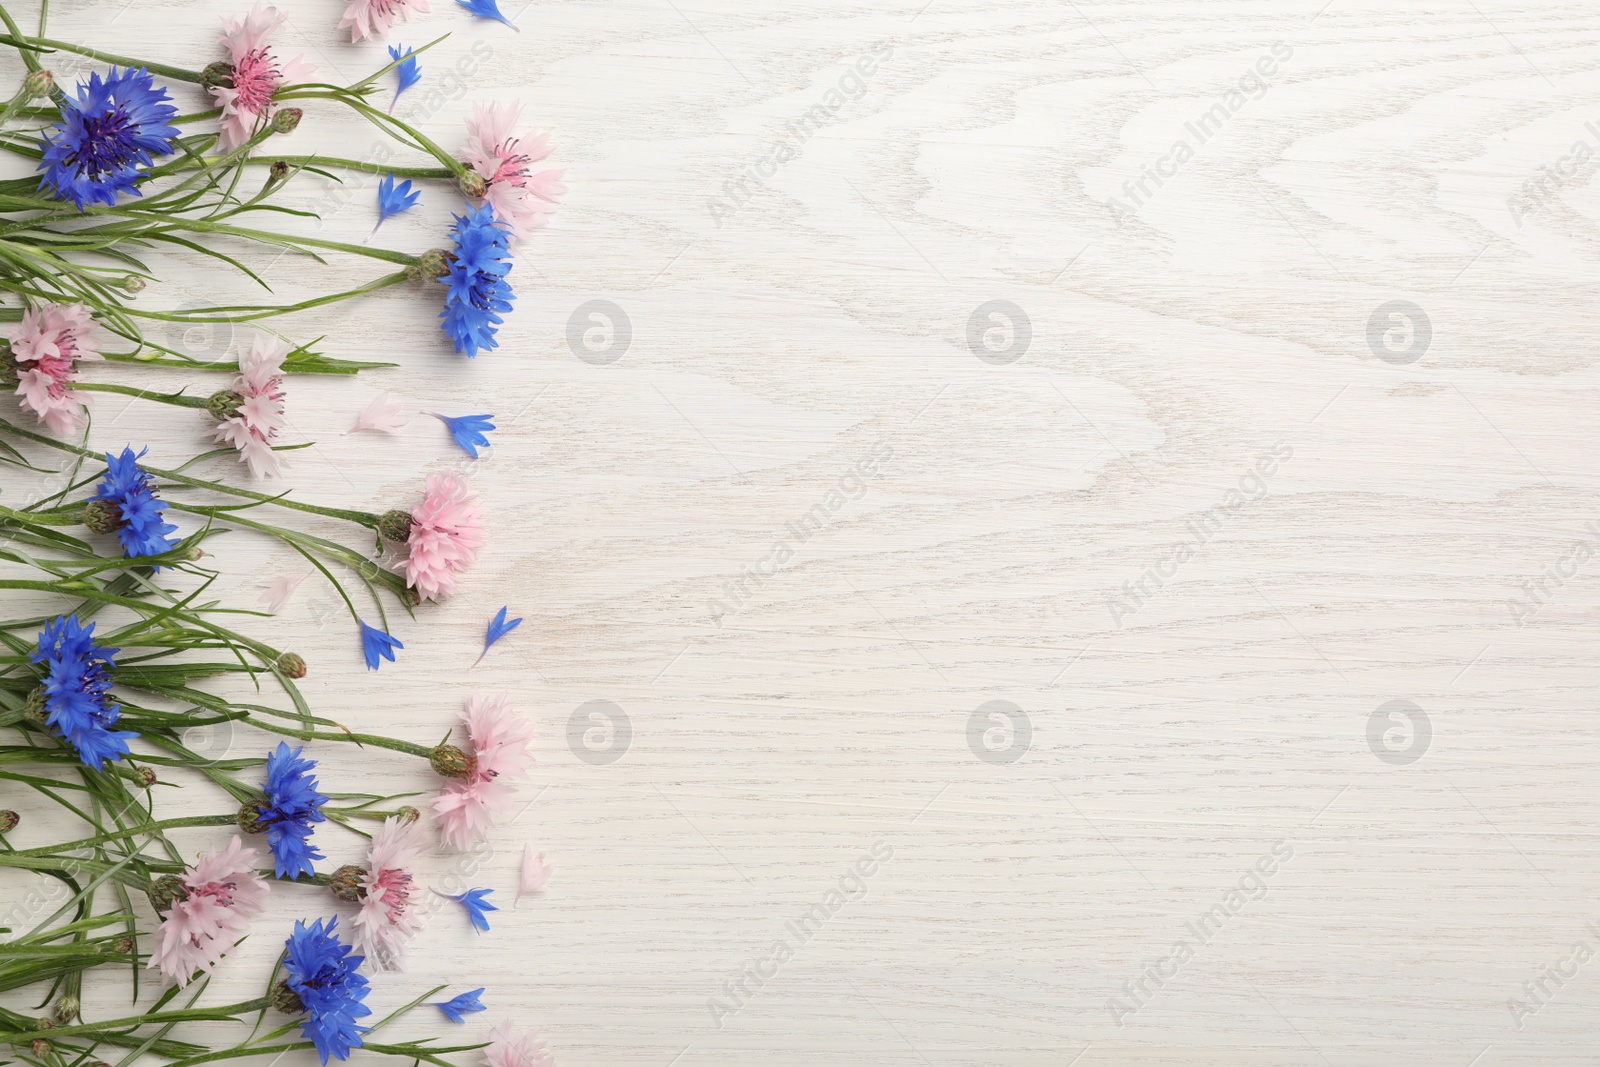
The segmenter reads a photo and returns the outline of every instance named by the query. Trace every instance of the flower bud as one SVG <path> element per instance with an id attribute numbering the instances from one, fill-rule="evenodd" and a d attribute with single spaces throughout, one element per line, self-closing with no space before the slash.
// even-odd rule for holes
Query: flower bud
<path id="1" fill-rule="evenodd" d="M 25 701 L 23 712 L 24 717 L 27 721 L 40 725 L 46 724 L 48 720 L 48 712 L 45 694 L 43 688 L 39 686 L 30 691 Z"/>
<path id="2" fill-rule="evenodd" d="M 208 90 L 219 87 L 232 88 L 235 70 L 233 64 L 225 61 L 217 61 L 210 64 L 202 71 L 201 80 L 202 87 Z"/>
<path id="3" fill-rule="evenodd" d="M 97 534 L 111 534 L 120 531 L 123 525 L 123 519 L 120 506 L 112 501 L 92 498 L 85 506 L 83 522 L 88 529 Z"/>
<path id="4" fill-rule="evenodd" d="M 149 788 L 158 782 L 156 773 L 150 767 L 138 767 L 135 773 L 135 777 L 139 784 L 145 788 Z"/>
<path id="5" fill-rule="evenodd" d="M 16 386 L 20 380 L 20 370 L 16 358 L 8 345 L 0 345 L 0 385 L 8 387 Z"/>
<path id="6" fill-rule="evenodd" d="M 270 163 L 265 189 L 271 189 L 286 181 L 290 172 L 289 164 L 283 160 L 278 160 Z"/>
<path id="7" fill-rule="evenodd" d="M 396 814 L 407 824 L 415 824 L 420 818 L 420 810 L 413 806 L 408 805 L 400 807 L 396 810 Z"/>
<path id="8" fill-rule="evenodd" d="M 164 875 L 154 881 L 147 892 L 153 907 L 158 914 L 163 914 L 171 909 L 174 903 L 186 899 L 188 894 L 187 886 L 178 875 Z"/>
<path id="9" fill-rule="evenodd" d="M 480 198 L 484 196 L 487 189 L 487 184 L 482 176 L 468 167 L 458 178 L 458 186 L 462 193 L 469 197 Z"/>
<path id="10" fill-rule="evenodd" d="M 123 936 L 114 940 L 110 945 L 110 949 L 114 954 L 124 955 L 132 953 L 135 946 L 134 939 L 127 936 Z"/>
<path id="11" fill-rule="evenodd" d="M 422 254 L 406 271 L 408 277 L 414 280 L 443 277 L 448 273 L 452 255 L 443 249 L 433 249 Z"/>
<path id="12" fill-rule="evenodd" d="M 286 1014 L 300 1014 L 305 1012 L 305 1006 L 299 995 L 289 988 L 287 981 L 280 981 L 273 987 L 269 996 L 270 1003 L 278 1010 Z"/>
<path id="13" fill-rule="evenodd" d="M 70 1025 L 80 1012 L 81 1006 L 79 998 L 69 993 L 63 996 L 57 1003 L 54 1013 L 55 1020 L 63 1026 Z"/>
<path id="14" fill-rule="evenodd" d="M 0 810 L 0 833 L 7 833 L 16 828 L 20 821 L 20 817 L 17 812 L 10 810 Z"/>
<path id="15" fill-rule="evenodd" d="M 430 764 L 433 770 L 441 776 L 451 778 L 468 778 L 475 768 L 476 760 L 454 745 L 442 744 L 433 749 L 430 755 Z"/>
<path id="16" fill-rule="evenodd" d="M 234 390 L 223 390 L 211 395 L 207 400 L 206 408 L 209 414 L 218 422 L 223 422 L 237 415 L 244 401 L 243 395 Z"/>
<path id="17" fill-rule="evenodd" d="M 50 96 L 55 87 L 55 80 L 51 72 L 46 69 L 29 73 L 24 82 L 24 87 L 32 97 L 41 98 Z"/>
<path id="18" fill-rule="evenodd" d="M 251 801 L 241 806 L 236 818 L 236 822 L 242 832 L 249 834 L 259 834 L 265 832 L 267 825 L 262 819 L 262 815 L 259 805 L 260 801 Z"/>
<path id="19" fill-rule="evenodd" d="M 287 134 L 293 132 L 298 126 L 304 114 L 303 110 L 299 108 L 285 108 L 278 111 L 272 118 L 271 127 L 276 134 Z"/>
<path id="20" fill-rule="evenodd" d="M 363 884 L 366 872 L 362 867 L 355 865 L 344 865 L 337 869 L 330 877 L 329 885 L 332 892 L 338 899 L 348 902 L 358 902 L 367 895 Z"/>
<path id="21" fill-rule="evenodd" d="M 423 598 L 420 593 L 414 588 L 408 587 L 401 591 L 400 597 L 402 604 L 409 608 L 414 608 L 420 606 Z"/>
<path id="22" fill-rule="evenodd" d="M 275 664 L 278 671 L 290 679 L 300 679 L 305 677 L 308 671 L 307 663 L 301 656 L 286 651 L 278 656 Z"/>
<path id="23" fill-rule="evenodd" d="M 126 293 L 136 294 L 144 290 L 147 283 L 143 277 L 133 274 L 126 274 L 117 283 Z"/>
<path id="24" fill-rule="evenodd" d="M 31 1048 L 32 1054 L 36 1057 L 44 1057 L 50 1052 L 51 1046 L 48 1041 L 41 1039 L 34 1039 L 31 1043 Z"/>
<path id="25" fill-rule="evenodd" d="M 57 1028 L 54 1021 L 45 1017 L 39 1017 L 33 1021 L 32 1028 L 37 1031 L 47 1031 Z"/>
<path id="26" fill-rule="evenodd" d="M 378 532 L 386 540 L 398 543 L 404 543 L 408 540 L 414 520 L 409 512 L 398 510 L 391 510 L 381 515 L 378 526 Z"/>

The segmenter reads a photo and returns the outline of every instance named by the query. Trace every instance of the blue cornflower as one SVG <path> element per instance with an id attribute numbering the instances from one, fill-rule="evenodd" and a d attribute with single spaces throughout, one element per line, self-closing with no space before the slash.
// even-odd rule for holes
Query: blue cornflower
<path id="1" fill-rule="evenodd" d="M 320 919 L 308 927 L 298 920 L 286 944 L 284 967 L 287 974 L 285 984 L 299 999 L 308 1016 L 301 1026 L 301 1035 L 312 1041 L 325 1067 L 330 1057 L 343 1061 L 348 1059 L 351 1049 L 363 1046 L 361 1034 L 371 1029 L 354 1021 L 372 1013 L 363 1003 L 369 987 L 368 980 L 357 970 L 365 957 L 350 954 L 353 950 L 335 935 L 336 917 L 324 925 Z"/>
<path id="2" fill-rule="evenodd" d="M 329 798 L 317 791 L 318 780 L 309 772 L 316 766 L 315 761 L 301 756 L 302 748 L 290 749 L 286 743 L 281 743 L 268 757 L 262 799 L 254 804 L 259 832 L 265 832 L 274 858 L 277 877 L 295 877 L 301 874 L 314 875 L 313 861 L 325 858 L 309 841 L 313 824 L 326 820 L 320 809 Z"/>
<path id="3" fill-rule="evenodd" d="M 404 645 L 397 639 L 382 630 L 370 626 L 363 621 L 358 620 L 366 664 L 369 670 L 378 670 L 381 658 L 395 663 L 394 648 L 404 649 Z"/>
<path id="4" fill-rule="evenodd" d="M 496 0 L 457 0 L 458 4 L 477 17 L 494 19 L 510 27 L 514 30 L 519 30 L 499 9 Z"/>
<path id="5" fill-rule="evenodd" d="M 486 433 L 495 429 L 491 414 L 450 417 L 433 412 L 428 412 L 445 424 L 456 444 L 474 459 L 478 458 L 478 448 L 490 446 Z"/>
<path id="6" fill-rule="evenodd" d="M 396 185 L 395 176 L 391 173 L 381 180 L 378 187 L 378 204 L 380 217 L 375 229 L 389 218 L 410 209 L 416 204 L 420 196 L 420 190 L 413 190 L 411 180 L 405 180 Z"/>
<path id="7" fill-rule="evenodd" d="M 420 80 L 421 74 L 418 62 L 413 55 L 413 49 L 396 44 L 389 46 L 388 51 L 392 59 L 399 61 L 395 68 L 398 84 L 394 99 L 391 103 L 389 110 L 392 114 L 394 104 L 402 93 Z"/>
<path id="8" fill-rule="evenodd" d="M 121 522 L 117 534 L 128 558 L 161 554 L 177 546 L 177 541 L 167 535 L 176 531 L 176 527 L 163 521 L 162 514 L 168 505 L 155 497 L 151 477 L 137 465 L 146 450 L 136 453 L 126 446 L 119 457 L 106 452 L 107 470 L 92 499 L 107 501 L 117 506 Z"/>
<path id="9" fill-rule="evenodd" d="M 504 322 L 499 313 L 511 311 L 513 295 L 506 278 L 511 266 L 506 227 L 495 216 L 491 207 L 485 204 L 476 208 L 468 206 L 466 215 L 458 215 L 452 233 L 456 248 L 450 259 L 447 274 L 439 280 L 448 287 L 444 309 L 441 313 L 442 327 L 458 353 L 475 356 L 479 350 L 497 348 L 495 327 Z"/>
<path id="10" fill-rule="evenodd" d="M 107 672 L 118 649 L 102 646 L 92 639 L 94 624 L 83 627 L 75 615 L 58 617 L 48 622 L 38 636 L 37 649 L 29 657 L 32 663 L 47 665 L 43 689 L 47 722 L 67 739 L 85 765 L 100 771 L 105 760 L 118 760 L 129 751 L 126 740 L 140 736 L 135 732 L 111 730 L 120 716 L 120 705 L 107 695 L 111 684 Z"/>
<path id="11" fill-rule="evenodd" d="M 438 1007 L 452 1023 L 464 1024 L 466 1014 L 481 1012 L 487 1010 L 478 997 L 485 991 L 483 987 L 459 995 L 446 1002 L 434 1002 L 433 1006 Z"/>
<path id="12" fill-rule="evenodd" d="M 58 199 L 72 200 L 81 212 L 89 203 L 115 204 L 121 192 L 139 195 L 140 166 L 149 167 L 153 156 L 172 154 L 171 142 L 180 132 L 168 123 L 178 115 L 165 90 L 154 87 L 151 74 L 143 67 L 119 70 L 113 66 L 108 78 L 94 72 L 87 83 L 79 83 L 75 100 L 69 98 L 60 108 L 60 119 L 45 136 L 39 170 L 44 171 L 39 187 Z"/>
<path id="13" fill-rule="evenodd" d="M 460 903 L 467 909 L 471 925 L 479 931 L 488 931 L 490 926 L 486 916 L 486 912 L 500 910 L 485 899 L 493 891 L 488 888 L 476 888 L 457 894 L 438 894 L 448 899 Z"/>
<path id="14" fill-rule="evenodd" d="M 487 626 L 484 650 L 474 665 L 482 659 L 492 645 L 519 626 L 524 620 L 520 617 L 507 621 L 508 609 L 504 605 L 490 621 Z"/>

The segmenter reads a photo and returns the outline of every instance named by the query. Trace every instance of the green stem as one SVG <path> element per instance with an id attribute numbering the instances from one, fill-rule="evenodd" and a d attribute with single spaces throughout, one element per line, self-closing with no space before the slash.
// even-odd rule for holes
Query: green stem
<path id="1" fill-rule="evenodd" d="M 209 406 L 207 399 L 172 393 L 162 393 L 109 383 L 92 383 L 79 381 L 72 384 L 75 389 L 86 391 L 112 393 L 131 396 L 180 407 L 195 409 L 205 409 Z"/>
<path id="2" fill-rule="evenodd" d="M 20 49 L 26 63 L 30 53 L 54 50 L 75 53 L 120 67 L 145 67 L 153 73 L 175 80 L 199 85 L 203 79 L 200 73 L 182 68 L 136 59 L 83 46 L 42 37 L 30 37 L 20 34 L 9 15 L 0 14 L 0 18 L 12 32 L 8 35 L 0 35 L 0 43 Z M 36 57 L 30 65 L 30 69 L 39 69 Z"/>
<path id="3" fill-rule="evenodd" d="M 111 841 L 183 827 L 233 825 L 237 815 L 206 815 L 174 818 L 152 822 L 118 831 L 105 833 L 89 838 L 54 845 L 18 850 L 14 855 L 47 855 L 52 853 L 92 847 Z"/>

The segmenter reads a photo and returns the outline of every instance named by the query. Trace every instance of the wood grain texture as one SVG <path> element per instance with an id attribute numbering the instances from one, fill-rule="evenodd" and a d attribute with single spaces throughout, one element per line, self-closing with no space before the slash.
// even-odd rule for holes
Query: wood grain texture
<path id="1" fill-rule="evenodd" d="M 434 13 L 390 38 L 416 43 L 450 30 L 403 114 L 451 146 L 472 103 L 518 97 L 555 136 L 572 192 L 515 268 L 520 301 L 497 353 L 460 361 L 433 331 L 434 296 L 406 289 L 291 325 L 337 354 L 404 364 L 355 381 L 295 381 L 293 486 L 307 498 L 380 509 L 409 501 L 425 472 L 469 471 L 492 517 L 488 549 L 462 594 L 403 626 L 400 663 L 366 675 L 336 600 L 312 580 L 262 629 L 312 660 L 315 697 L 348 722 L 431 743 L 470 688 L 513 690 L 539 727 L 540 769 L 526 809 L 483 860 L 437 855 L 431 871 L 509 890 L 524 839 L 558 864 L 550 886 L 477 939 L 441 910 L 407 974 L 379 980 L 375 1000 L 396 1005 L 437 978 L 488 989 L 493 1010 L 543 1027 L 562 1065 L 1491 1065 L 1591 1063 L 1600 963 L 1586 962 L 1520 1021 L 1507 1004 L 1582 943 L 1600 949 L 1592 629 L 1600 610 L 1592 530 L 1600 202 L 1577 141 L 1599 152 L 1600 16 L 1580 3 L 1173 0 L 529 3 L 516 35 L 436 3 Z M 145 2 L 126 8 L 77 0 L 52 5 L 56 32 L 200 66 L 224 3 Z M 394 441 L 340 433 L 381 388 L 416 410 L 494 411 L 501 425 L 487 459 L 465 462 L 425 416 Z M 285 0 L 293 38 L 324 70 L 351 79 L 380 62 L 381 49 L 340 42 L 333 0 Z M 107 444 L 150 439 L 164 458 L 198 451 L 204 429 L 111 398 L 95 432 Z M 372 223 L 370 187 L 350 198 L 310 177 L 295 188 L 330 235 L 360 241 Z M 1023 310 L 1032 336 L 1015 362 L 979 359 L 970 320 L 990 300 Z M 584 704 L 599 699 L 624 710 L 632 736 L 614 763 L 581 760 Z M 1188 929 L 1281 842 L 1293 853 L 1205 943 Z M 790 929 L 878 844 L 892 853 L 803 945 Z M 437 245 L 453 199 L 429 188 L 421 208 L 378 231 L 399 248 Z M 239 535 L 219 558 L 244 594 L 296 562 Z M 323 752 L 331 781 L 430 784 L 398 759 Z M 363 128 L 314 112 L 292 142 L 358 154 L 375 141 Z M 210 300 L 235 282 L 174 263 L 153 301 Z M 286 299 L 316 278 L 366 279 L 364 265 L 283 262 L 268 277 Z M 1107 1003 L 1183 938 L 1194 955 L 1121 1014 Z M 604 322 L 572 315 L 592 299 L 620 306 L 632 330 L 625 353 L 605 364 Z M 471 673 L 485 619 L 504 602 L 529 621 Z M 725 988 L 783 939 L 795 951 L 734 1010 Z M 1027 751 L 1008 764 L 993 755 L 1022 735 L 974 711 L 1007 700 L 1026 717 Z M 1405 363 L 1417 323 L 1372 316 L 1394 300 L 1421 308 L 1432 339 Z M 275 950 L 263 935 L 218 982 L 243 988 Z M 1394 699 L 1422 709 L 1430 736 L 1380 718 Z M 978 351 L 1011 345 L 1001 320 L 980 319 Z M 284 892 L 277 923 L 326 906 Z M 330 865 L 354 858 L 358 842 L 325 833 Z M 1570 572 L 1519 609 L 1548 567 Z M 471 77 L 441 73 L 479 45 Z"/>

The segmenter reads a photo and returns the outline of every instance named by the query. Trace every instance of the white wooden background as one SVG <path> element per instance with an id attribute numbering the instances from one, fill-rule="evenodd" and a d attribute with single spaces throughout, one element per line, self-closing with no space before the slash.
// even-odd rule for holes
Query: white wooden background
<path id="1" fill-rule="evenodd" d="M 374 1004 L 395 1005 L 437 980 L 487 988 L 491 1012 L 456 1030 L 421 1014 L 395 1032 L 477 1037 L 503 1015 L 542 1027 L 562 1065 L 1442 1065 L 1593 1062 L 1600 964 L 1587 959 L 1519 1019 L 1507 1001 L 1600 938 L 1593 636 L 1597 615 L 1594 302 L 1600 297 L 1600 15 L 1578 2 L 1310 0 L 914 0 L 895 4 L 536 0 L 515 13 L 522 33 L 436 7 L 389 38 L 415 44 L 450 31 L 400 112 L 452 147 L 472 102 L 519 98 L 555 138 L 572 192 L 514 271 L 520 301 L 498 352 L 463 361 L 433 331 L 437 294 L 409 288 L 284 326 L 338 354 L 404 364 L 354 381 L 295 380 L 292 485 L 304 498 L 374 508 L 408 504 L 428 471 L 469 471 L 490 515 L 489 547 L 460 596 L 399 625 L 400 662 L 367 675 L 341 608 L 313 579 L 261 631 L 312 660 L 311 695 L 349 723 L 433 743 L 470 688 L 513 690 L 538 727 L 539 768 L 524 811 L 485 858 L 433 856 L 432 876 L 494 886 L 507 908 L 480 939 L 454 910 L 438 911 L 407 973 L 377 979 Z M 54 3 L 54 32 L 200 67 L 229 3 Z M 495 413 L 495 449 L 474 465 L 420 414 L 397 440 L 340 433 L 383 388 L 419 410 Z M 345 81 L 384 61 L 381 48 L 342 41 L 335 0 L 286 0 L 292 45 Z M 176 459 L 203 447 L 203 424 L 104 397 L 96 438 Z M 212 992 L 249 995 L 289 918 L 327 912 L 325 899 L 286 892 Z M 839 88 L 839 109 L 735 211 L 719 196 Z M 321 751 L 328 786 L 433 787 L 404 760 Z M 373 221 L 371 186 L 349 195 L 307 178 L 294 195 L 326 215 L 322 233 L 361 241 Z M 807 944 L 787 930 L 875 846 L 892 854 Z M 221 558 L 242 596 L 303 564 L 240 534 Z M 1186 931 L 1276 847 L 1293 854 L 1205 945 Z M 430 186 L 421 209 L 386 225 L 375 239 L 413 250 L 437 245 L 454 197 Z M 1106 1003 L 1185 937 L 1195 955 L 1120 1021 Z M 342 259 L 323 272 L 285 258 L 268 275 L 283 297 L 378 272 Z M 288 145 L 368 152 L 371 131 L 315 111 Z M 797 949 L 734 1013 L 708 1003 L 781 938 Z M 172 262 L 151 307 L 212 300 L 234 283 Z M 509 905 L 524 840 L 558 865 L 545 894 Z M 1172 176 L 1120 225 L 1107 203 L 1157 163 Z M 473 671 L 485 619 L 504 603 L 528 622 Z M 596 299 L 624 310 L 629 339 L 578 313 Z M 622 709 L 628 740 L 579 714 L 590 700 Z M 990 300 L 1023 310 L 1031 338 L 980 316 Z M 1199 147 L 1187 127 L 1221 100 L 1228 121 Z M 354 837 L 321 831 L 330 867 L 360 855 Z M 1206 541 L 1173 568 L 1202 513 L 1218 506 Z M 1152 593 L 1132 612 L 1111 603 L 1141 579 Z M 1535 611 L 1523 584 L 1562 569 Z M 785 531 L 810 512 L 827 520 L 804 541 Z M 219 355 L 245 334 L 183 341 Z M 1015 719 L 973 717 L 990 700 L 1011 702 Z M 444 76 L 480 43 L 472 76 Z M 241 730 L 233 755 L 265 747 Z"/>

